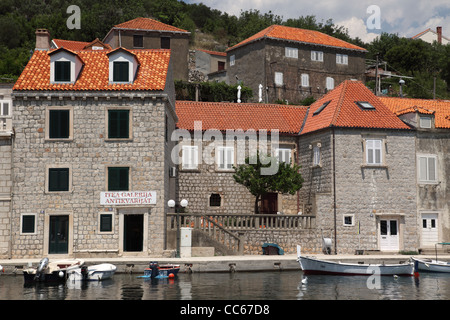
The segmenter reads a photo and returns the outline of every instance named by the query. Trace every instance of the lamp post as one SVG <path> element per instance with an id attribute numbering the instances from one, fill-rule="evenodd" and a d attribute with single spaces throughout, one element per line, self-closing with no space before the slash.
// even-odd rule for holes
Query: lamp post
<path id="1" fill-rule="evenodd" d="M 176 236 L 177 243 L 176 244 L 176 257 L 179 258 L 180 258 L 180 224 L 179 207 L 176 207 L 176 204 L 174 200 L 170 200 L 168 201 L 168 205 L 171 209 L 175 207 L 176 215 L 176 223 L 177 227 Z M 181 207 L 185 208 L 188 204 L 188 202 L 186 199 L 182 199 L 180 203 Z"/>

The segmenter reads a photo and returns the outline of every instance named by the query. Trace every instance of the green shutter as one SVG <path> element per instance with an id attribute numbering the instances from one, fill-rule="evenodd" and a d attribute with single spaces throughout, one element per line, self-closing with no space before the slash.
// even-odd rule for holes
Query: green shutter
<path id="1" fill-rule="evenodd" d="M 70 110 L 49 110 L 49 138 L 62 138 L 66 139 L 69 138 L 70 118 Z"/>
<path id="2" fill-rule="evenodd" d="M 129 63 L 127 62 L 114 62 L 113 67 L 113 81 L 116 82 L 129 82 Z"/>
<path id="3" fill-rule="evenodd" d="M 112 214 L 101 214 L 100 217 L 100 231 L 103 232 L 108 232 L 112 231 Z"/>
<path id="4" fill-rule="evenodd" d="M 123 138 L 129 138 L 129 110 L 108 110 L 108 138 L 112 139 Z"/>
<path id="5" fill-rule="evenodd" d="M 49 169 L 48 178 L 48 191 L 69 191 L 69 168 L 51 168 Z"/>
<path id="6" fill-rule="evenodd" d="M 56 61 L 55 64 L 55 81 L 60 82 L 69 82 L 71 81 L 70 68 L 70 61 Z"/>
<path id="7" fill-rule="evenodd" d="M 108 170 L 108 191 L 127 191 L 129 190 L 129 186 L 128 182 L 129 178 L 129 168 L 127 167 L 109 167 Z"/>
<path id="8" fill-rule="evenodd" d="M 22 233 L 34 233 L 35 231 L 35 216 L 33 215 L 23 215 L 22 218 Z"/>

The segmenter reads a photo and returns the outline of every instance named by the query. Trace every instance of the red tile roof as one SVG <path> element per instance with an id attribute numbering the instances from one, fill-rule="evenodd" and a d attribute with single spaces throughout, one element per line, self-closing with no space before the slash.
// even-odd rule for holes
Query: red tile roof
<path id="1" fill-rule="evenodd" d="M 434 114 L 435 118 L 435 128 L 450 128 L 450 100 L 440 100 L 418 99 L 405 98 L 387 97 L 380 97 L 380 100 L 393 112 L 397 115 L 401 115 L 407 113 L 413 112 L 417 112 L 421 114 Z"/>
<path id="2" fill-rule="evenodd" d="M 138 69 L 137 76 L 133 83 L 127 84 L 109 84 L 109 59 L 107 55 L 108 51 L 104 50 L 96 51 L 85 51 L 71 52 L 77 54 L 83 62 L 84 66 L 78 78 L 74 84 L 60 84 L 50 83 L 50 59 L 49 52 L 36 50 L 23 71 L 14 85 L 13 90 L 56 90 L 69 91 L 74 90 L 78 91 L 125 90 L 164 90 L 166 82 L 166 78 L 170 59 L 170 50 L 159 49 L 128 50 L 135 54 L 140 64 Z"/>
<path id="3" fill-rule="evenodd" d="M 91 42 L 88 42 L 76 41 L 70 40 L 54 39 L 52 40 L 54 44 L 55 44 L 57 48 L 65 48 L 74 51 L 88 50 L 92 50 L 93 45 L 94 46 L 100 46 L 104 48 L 106 50 L 111 50 L 111 46 L 109 44 L 105 44 L 101 42 L 98 38 Z"/>
<path id="4" fill-rule="evenodd" d="M 194 121 L 202 121 L 202 130 L 214 129 L 223 131 L 229 129 L 234 130 L 241 129 L 245 131 L 253 129 L 257 131 L 264 129 L 269 132 L 274 129 L 278 129 L 279 133 L 292 134 L 298 134 L 301 128 L 307 107 L 299 106 L 292 106 L 272 104 L 244 103 L 203 102 L 185 101 L 176 101 L 176 112 L 179 119 L 177 127 L 183 129 L 194 130 Z"/>
<path id="5" fill-rule="evenodd" d="M 377 97 L 360 81 L 346 80 L 333 90 L 311 105 L 301 134 L 305 134 L 311 132 L 330 127 L 372 128 L 391 129 L 409 129 L 409 127 L 405 124 Z M 356 102 L 369 102 L 375 109 L 362 109 Z M 317 110 L 327 102 L 329 102 L 327 106 L 318 114 Z"/>
<path id="6" fill-rule="evenodd" d="M 273 25 L 265 29 L 246 39 L 227 50 L 228 51 L 257 40 L 264 38 L 272 38 L 282 40 L 286 40 L 304 43 L 320 45 L 341 48 L 362 51 L 367 51 L 366 49 L 317 31 L 276 25 Z"/>
<path id="7" fill-rule="evenodd" d="M 211 55 L 215 55 L 222 56 L 226 57 L 226 53 L 225 52 L 221 52 L 206 50 L 202 49 L 198 49 L 196 50 L 201 51 Z"/>
<path id="8" fill-rule="evenodd" d="M 183 29 L 177 28 L 175 27 L 150 18 L 137 17 L 138 18 L 115 25 L 114 28 L 125 29 L 141 30 L 162 31 L 181 32 L 188 33 L 188 31 Z"/>

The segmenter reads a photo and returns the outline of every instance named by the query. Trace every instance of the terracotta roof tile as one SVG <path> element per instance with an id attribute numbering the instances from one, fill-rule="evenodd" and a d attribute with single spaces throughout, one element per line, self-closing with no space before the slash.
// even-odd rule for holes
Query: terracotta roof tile
<path id="1" fill-rule="evenodd" d="M 419 99 L 404 98 L 388 97 L 380 97 L 380 100 L 393 112 L 398 115 L 400 115 L 411 112 L 417 112 L 421 114 L 434 114 L 435 118 L 435 128 L 450 128 L 450 100 L 441 100 Z"/>
<path id="2" fill-rule="evenodd" d="M 320 45 L 354 50 L 363 51 L 367 51 L 366 49 L 317 31 L 290 27 L 277 25 L 273 25 L 265 29 L 226 50 L 229 51 L 236 48 L 256 40 L 264 38 L 273 38 L 282 40 L 286 40 L 304 43 Z"/>
<path id="3" fill-rule="evenodd" d="M 145 30 L 165 31 L 180 32 L 188 33 L 188 31 L 183 29 L 177 28 L 175 27 L 150 18 L 137 17 L 138 18 L 115 25 L 114 28 L 126 29 Z"/>
<path id="4" fill-rule="evenodd" d="M 346 80 L 333 90 L 311 105 L 304 127 L 301 134 L 305 134 L 311 132 L 330 127 L 372 128 L 391 129 L 409 129 L 409 127 L 405 124 L 377 97 L 360 81 Z M 368 102 L 374 109 L 364 109 L 357 104 L 357 102 Z M 328 103 L 320 113 L 319 110 L 325 103 Z"/>
<path id="5" fill-rule="evenodd" d="M 229 129 L 235 130 L 240 129 L 246 131 L 250 129 L 259 130 L 265 129 L 269 132 L 274 129 L 278 129 L 280 133 L 291 134 L 298 134 L 301 128 L 307 109 L 307 107 L 299 106 L 291 106 L 272 104 L 243 103 L 203 102 L 185 101 L 176 101 L 176 112 L 179 119 L 177 127 L 183 129 L 194 130 L 194 121 L 202 121 L 202 130 L 214 129 L 223 131 Z"/>
<path id="6" fill-rule="evenodd" d="M 133 83 L 127 84 L 109 84 L 109 61 L 106 50 L 95 51 L 81 51 L 75 52 L 80 58 L 84 62 L 84 66 L 78 78 L 74 84 L 55 84 L 50 83 L 50 59 L 49 52 L 36 50 L 24 70 L 14 85 L 13 90 L 58 90 L 69 91 L 73 90 L 78 91 L 125 90 L 164 90 L 170 57 L 170 50 L 158 49 L 150 50 L 128 50 L 135 54 L 140 64 L 136 78 Z"/>

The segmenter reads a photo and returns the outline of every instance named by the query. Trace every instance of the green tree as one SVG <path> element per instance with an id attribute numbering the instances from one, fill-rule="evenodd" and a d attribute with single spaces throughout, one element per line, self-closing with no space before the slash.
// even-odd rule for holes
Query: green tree
<path id="1" fill-rule="evenodd" d="M 255 198 L 254 209 L 255 214 L 259 213 L 259 203 L 263 195 L 269 192 L 275 192 L 283 194 L 295 194 L 302 186 L 303 178 L 300 172 L 300 166 L 296 164 L 291 165 L 284 162 L 278 162 L 277 158 L 268 156 L 260 155 L 259 151 L 255 156 L 247 157 L 244 164 L 234 168 L 236 171 L 233 177 L 236 182 L 246 187 Z M 273 174 L 264 174 L 264 169 L 269 170 L 269 169 L 273 163 L 277 163 L 279 169 Z"/>

